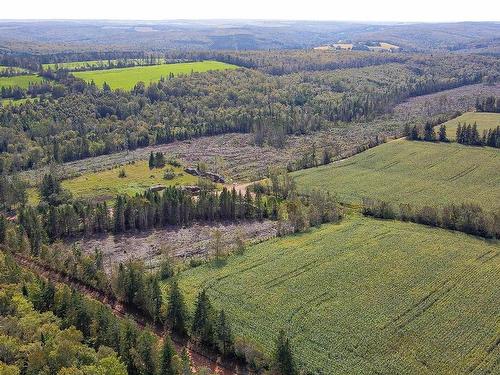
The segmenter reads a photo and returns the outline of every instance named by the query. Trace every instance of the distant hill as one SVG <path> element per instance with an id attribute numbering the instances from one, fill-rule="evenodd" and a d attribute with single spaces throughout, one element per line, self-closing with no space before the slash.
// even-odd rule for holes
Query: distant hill
<path id="1" fill-rule="evenodd" d="M 308 21 L 204 21 L 35 21 L 0 21 L 0 51 L 65 52 L 80 50 L 97 50 L 112 46 L 117 49 L 130 50 L 166 50 L 170 49 L 211 50 L 297 49 L 308 48 L 335 43 L 339 40 L 364 43 L 384 42 L 396 45 L 407 51 L 449 50 L 495 54 L 500 53 L 500 23 L 486 22 L 440 23 L 431 24 L 385 23 L 316 22 Z"/>

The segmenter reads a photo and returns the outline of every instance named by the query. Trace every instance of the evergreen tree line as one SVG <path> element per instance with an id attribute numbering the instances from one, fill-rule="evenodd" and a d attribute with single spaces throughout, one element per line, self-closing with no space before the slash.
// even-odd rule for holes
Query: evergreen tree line
<path id="1" fill-rule="evenodd" d="M 500 148 L 500 125 L 493 129 L 489 129 L 488 131 L 484 130 L 482 136 L 480 136 L 477 127 L 476 123 L 467 125 L 464 123 L 463 125 L 459 123 L 457 127 L 456 137 L 457 142 L 465 145 L 482 146 L 487 146 L 491 147 Z"/>
<path id="2" fill-rule="evenodd" d="M 363 201 L 363 215 L 386 219 L 394 219 L 404 221 L 408 221 L 431 226 L 454 230 L 486 238 L 500 238 L 500 213 L 495 213 L 485 212 L 480 206 L 471 203 L 455 204 L 451 204 L 441 207 L 424 206 L 420 207 L 414 206 L 410 204 L 401 204 L 396 208 L 388 202 L 364 198 Z"/>
<path id="3" fill-rule="evenodd" d="M 483 112 L 500 113 L 500 97 L 490 96 L 489 96 L 485 98 L 477 98 L 476 103 L 476 111 L 481 112 Z"/>

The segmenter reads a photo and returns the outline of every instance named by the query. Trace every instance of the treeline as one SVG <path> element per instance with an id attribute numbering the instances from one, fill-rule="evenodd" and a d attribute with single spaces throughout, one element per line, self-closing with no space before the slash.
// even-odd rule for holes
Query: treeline
<path id="1" fill-rule="evenodd" d="M 477 98 L 475 108 L 476 106 L 476 111 L 481 112 L 485 112 L 500 113 L 500 97 L 490 96 L 489 96 L 485 98 Z"/>
<path id="2" fill-rule="evenodd" d="M 457 143 L 473 146 L 486 146 L 500 148 L 500 126 L 494 129 L 484 130 L 481 136 L 476 123 L 472 124 L 462 124 L 459 122 L 457 126 L 456 135 L 455 139 Z M 417 125 L 406 129 L 404 133 L 409 140 L 433 142 L 437 141 L 442 142 L 450 142 L 447 133 L 446 125 L 441 124 L 437 135 L 433 123 L 427 122 L 425 126 Z"/>
<path id="3" fill-rule="evenodd" d="M 363 201 L 363 214 L 367 216 L 371 216 L 384 219 L 395 219 L 403 221 L 408 221 L 441 228 L 460 231 L 466 233 L 487 238 L 500 238 L 500 213 L 494 213 L 486 212 L 479 206 L 473 203 L 451 204 L 441 207 L 425 206 L 419 207 L 408 204 L 400 204 L 397 208 L 387 202 L 365 198 Z"/>
<path id="4" fill-rule="evenodd" d="M 253 133 L 257 145 L 266 144 L 283 147 L 289 134 L 305 134 L 329 127 L 336 123 L 372 118 L 378 114 L 388 111 L 397 103 L 411 96 L 429 93 L 481 81 L 496 66 L 480 57 L 458 58 L 454 56 L 427 57 L 407 55 L 404 62 L 373 65 L 357 69 L 344 69 L 329 71 L 309 71 L 298 74 L 272 76 L 248 69 L 213 72 L 165 79 L 149 85 L 138 83 L 131 92 L 113 91 L 108 87 L 101 88 L 73 77 L 64 71 L 44 72 L 47 82 L 30 86 L 25 96 L 41 96 L 40 100 L 0 109 L 0 173 L 33 168 L 54 162 L 58 163 L 191 138 L 232 132 Z M 306 52 L 300 61 L 308 62 Z M 293 57 L 295 52 L 288 52 Z"/>

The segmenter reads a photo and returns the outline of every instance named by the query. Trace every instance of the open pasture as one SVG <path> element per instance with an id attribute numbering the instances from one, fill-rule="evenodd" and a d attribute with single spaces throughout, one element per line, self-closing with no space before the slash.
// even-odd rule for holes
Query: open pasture
<path id="1" fill-rule="evenodd" d="M 197 183 L 197 177 L 185 173 L 182 168 L 168 165 L 162 168 L 149 169 L 147 161 L 142 160 L 133 163 L 94 173 L 85 173 L 80 176 L 62 181 L 62 186 L 69 191 L 76 197 L 91 199 L 98 201 L 105 201 L 113 199 L 120 194 L 133 195 L 137 193 L 141 193 L 152 186 L 161 184 L 166 186 L 179 185 L 191 185 Z M 172 180 L 164 179 L 165 170 L 173 169 L 175 176 Z M 35 189 L 30 189 L 30 201 L 35 202 L 39 199 Z M 126 177 L 119 177 L 119 173 L 121 169 L 125 170 Z"/>
<path id="2" fill-rule="evenodd" d="M 121 60 L 111 59 L 113 60 L 94 60 L 82 61 L 70 62 L 52 63 L 42 64 L 43 69 L 50 69 L 54 70 L 56 69 L 79 70 L 89 69 L 96 68 L 108 68 L 111 62 L 111 65 L 116 64 Z M 126 62 L 132 65 L 144 65 L 144 60 L 140 59 L 127 59 Z"/>
<path id="3" fill-rule="evenodd" d="M 307 233 L 275 239 L 252 246 L 242 255 L 232 255 L 223 266 L 211 263 L 180 273 L 179 282 L 192 311 L 196 294 L 205 288 L 215 308 L 224 308 L 232 322 L 235 335 L 245 337 L 262 348 L 267 355 L 271 355 L 278 330 L 282 328 L 289 334 L 299 363 L 312 374 L 454 374 L 470 372 L 474 374 L 499 373 L 498 325 L 500 290 L 500 245 L 460 233 L 408 223 L 377 220 L 354 215 L 338 224 L 324 225 Z"/>
<path id="4" fill-rule="evenodd" d="M 462 125 L 467 124 L 467 125 L 476 123 L 480 135 L 482 136 L 483 131 L 495 128 L 500 125 L 500 113 L 472 112 L 467 112 L 460 116 L 448 121 L 445 123 L 447 131 L 447 137 L 452 140 L 456 140 L 456 131 L 459 122 Z M 440 126 L 436 127 L 436 131 L 440 128 L 438 127 Z"/>
<path id="5" fill-rule="evenodd" d="M 0 87 L 20 87 L 24 89 L 27 89 L 31 83 L 38 83 L 43 81 L 43 78 L 37 75 L 33 74 L 26 75 L 22 75 L 10 77 L 0 77 Z"/>
<path id="6" fill-rule="evenodd" d="M 415 205 L 442 205 L 452 203 L 475 202 L 487 210 L 500 209 L 500 149 L 465 146 L 454 143 L 450 144 L 397 140 L 376 147 L 344 160 L 327 165 L 300 171 L 293 173 L 300 190 L 323 189 L 337 194 L 340 200 L 347 203 L 360 203 L 363 197 L 375 198 L 395 203 L 411 203 Z"/>
<path id="7" fill-rule="evenodd" d="M 168 78 L 170 74 L 179 75 L 184 74 L 188 75 L 194 72 L 205 72 L 213 70 L 219 70 L 236 69 L 237 66 L 216 61 L 202 61 L 198 62 L 181 63 L 131 67 L 127 68 L 122 68 L 103 70 L 87 71 L 75 72 L 74 75 L 88 82 L 94 81 L 97 86 L 101 86 L 106 82 L 113 89 L 120 89 L 131 90 L 137 82 L 141 81 L 147 84 L 158 81 L 162 78 Z"/>

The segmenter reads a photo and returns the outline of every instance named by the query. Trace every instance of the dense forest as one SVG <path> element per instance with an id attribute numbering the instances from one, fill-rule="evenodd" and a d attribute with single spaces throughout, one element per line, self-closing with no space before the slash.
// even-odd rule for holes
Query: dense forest
<path id="1" fill-rule="evenodd" d="M 18 106 L 0 108 L 0 171 L 7 172 L 33 168 L 53 162 L 65 162 L 89 157 L 195 137 L 233 132 L 253 133 L 258 146 L 265 143 L 278 147 L 284 146 L 287 134 L 302 134 L 333 126 L 338 123 L 371 118 L 378 114 L 390 111 L 395 104 L 408 98 L 474 83 L 496 79 L 499 69 L 498 62 L 485 57 L 442 55 L 433 56 L 407 55 L 400 57 L 369 55 L 354 52 L 346 58 L 315 52 L 278 52 L 272 62 L 283 72 L 295 71 L 300 68 L 302 72 L 275 76 L 249 69 L 201 74 L 165 79 L 147 86 L 139 82 L 131 92 L 113 91 L 106 85 L 101 88 L 75 78 L 65 71 L 44 71 L 45 82 L 32 85 L 24 92 L 4 90 L 6 95 L 39 97 Z M 240 55 L 268 71 L 266 55 L 259 53 Z M 340 66 L 344 69 L 325 70 Z"/>

